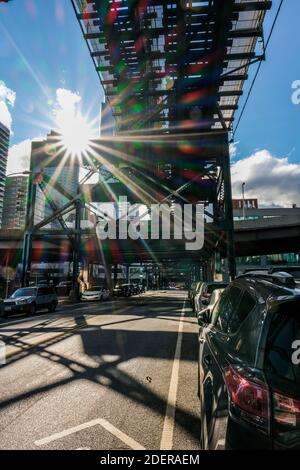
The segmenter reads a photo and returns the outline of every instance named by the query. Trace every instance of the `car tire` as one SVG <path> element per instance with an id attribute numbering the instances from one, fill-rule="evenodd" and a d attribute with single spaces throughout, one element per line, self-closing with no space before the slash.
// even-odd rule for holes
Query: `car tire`
<path id="1" fill-rule="evenodd" d="M 55 311 L 57 306 L 57 303 L 54 301 L 52 301 L 48 308 L 48 310 L 50 313 Z"/>
<path id="2" fill-rule="evenodd" d="M 36 313 L 36 306 L 33 302 L 31 305 L 30 303 L 28 314 L 30 316 L 34 316 Z"/>

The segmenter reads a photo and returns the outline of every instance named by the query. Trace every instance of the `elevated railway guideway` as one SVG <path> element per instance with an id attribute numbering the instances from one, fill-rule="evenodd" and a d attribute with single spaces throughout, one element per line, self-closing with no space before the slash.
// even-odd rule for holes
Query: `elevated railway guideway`
<path id="1" fill-rule="evenodd" d="M 266 14 L 273 2 L 264 0 L 211 0 L 203 1 L 179 0 L 71 0 L 85 41 L 105 93 L 106 107 L 114 123 L 113 136 L 103 132 L 101 137 L 90 142 L 89 150 L 82 158 L 90 176 L 95 171 L 100 172 L 97 198 L 93 200 L 86 194 L 80 199 L 79 194 L 85 190 L 79 187 L 76 200 L 69 200 L 76 210 L 73 250 L 75 269 L 79 259 L 80 243 L 80 211 L 84 205 L 89 211 L 92 202 L 114 201 L 117 195 L 128 194 L 130 202 L 149 203 L 166 201 L 179 204 L 201 202 L 206 206 L 205 242 L 203 250 L 194 254 L 195 259 L 211 258 L 217 250 L 227 255 L 230 275 L 235 276 L 233 224 L 229 147 L 229 136 L 250 65 L 265 59 L 263 25 Z M 137 254 L 142 253 L 142 259 L 152 256 L 159 250 L 161 255 L 162 245 L 148 239 L 147 246 L 141 241 Z M 182 248 L 166 243 L 164 247 L 170 259 L 187 256 Z M 24 272 L 28 267 L 30 250 L 25 241 Z M 122 241 L 122 253 L 132 252 L 132 246 Z M 64 209 L 53 211 L 56 216 L 63 215 Z M 36 229 L 33 223 L 28 227 L 31 235 Z M 112 177 L 103 178 L 103 167 Z M 37 230 L 46 226 L 39 222 Z M 72 236 L 70 227 L 66 236 Z M 28 215 L 32 223 L 32 210 Z"/>

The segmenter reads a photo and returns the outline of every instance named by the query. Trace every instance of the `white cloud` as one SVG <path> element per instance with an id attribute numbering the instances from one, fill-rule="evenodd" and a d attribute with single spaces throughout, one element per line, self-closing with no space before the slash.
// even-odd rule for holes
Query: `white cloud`
<path id="1" fill-rule="evenodd" d="M 53 112 L 58 128 L 65 130 L 66 126 L 70 125 L 78 115 L 78 104 L 81 100 L 81 96 L 79 94 L 63 88 L 58 88 L 56 91 L 56 102 L 53 108 Z M 41 136 L 33 139 L 27 139 L 10 147 L 8 157 L 7 170 L 7 174 L 26 171 L 29 170 L 30 165 L 31 145 L 32 140 L 42 140 L 46 137 Z M 2 81 L 0 84 L 0 100 L 3 99 L 3 103 L 8 112 L 6 114 L 9 119 L 2 123 L 11 125 L 11 117 L 7 105 L 7 103 L 13 106 L 15 101 L 15 93 L 7 88 Z M 72 133 L 71 137 L 74 141 L 76 134 Z M 80 130 L 85 126 L 80 122 L 81 125 Z M 70 132 L 74 130 L 71 128 Z"/>
<path id="2" fill-rule="evenodd" d="M 56 90 L 56 103 L 53 110 L 55 118 L 59 126 L 69 121 L 68 119 L 73 120 L 76 113 L 76 108 L 81 99 L 80 95 L 69 90 L 61 88 Z M 46 137 L 41 136 L 33 139 L 28 139 L 21 141 L 21 142 L 10 147 L 8 157 L 7 170 L 7 174 L 29 170 L 30 165 L 31 145 L 32 140 L 42 140 Z M 15 101 L 15 93 L 6 87 L 3 82 L 0 82 L 0 102 L 0 107 L 2 103 L 5 107 L 6 117 L 6 124 L 2 121 L 0 112 L 0 119 L 6 126 L 8 123 L 10 128 L 11 124 L 11 117 L 7 105 L 7 103 L 13 106 Z"/>
<path id="3" fill-rule="evenodd" d="M 238 147 L 239 141 L 235 142 L 231 142 L 229 146 L 229 153 L 231 158 L 235 158 L 237 154 Z"/>
<path id="4" fill-rule="evenodd" d="M 63 129 L 67 120 L 73 121 L 75 116 L 77 112 L 77 106 L 81 99 L 80 95 L 69 90 L 64 88 L 58 88 L 56 91 L 56 105 L 53 112 L 58 126 Z"/>
<path id="5" fill-rule="evenodd" d="M 291 207 L 294 203 L 300 206 L 300 164 L 296 163 L 290 163 L 288 157 L 282 158 L 275 157 L 267 150 L 262 150 L 256 152 L 252 155 L 233 164 L 231 168 L 232 178 L 233 197 L 241 198 L 241 187 L 243 182 L 245 182 L 245 197 L 253 198 L 257 197 L 261 206 L 274 206 Z"/>
<path id="6" fill-rule="evenodd" d="M 8 155 L 7 174 L 29 170 L 30 163 L 31 145 L 31 139 L 27 139 L 17 144 L 10 147 Z"/>
<path id="7" fill-rule="evenodd" d="M 12 90 L 7 87 L 3 81 L 0 81 L 0 122 L 10 129 L 11 129 L 12 119 L 11 112 L 10 114 L 9 106 L 13 107 L 15 103 L 16 95 L 16 93 Z"/>

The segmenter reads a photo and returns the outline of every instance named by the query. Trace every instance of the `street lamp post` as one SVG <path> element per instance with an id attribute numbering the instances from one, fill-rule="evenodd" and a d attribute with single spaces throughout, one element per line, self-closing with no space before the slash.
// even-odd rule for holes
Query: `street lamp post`
<path id="1" fill-rule="evenodd" d="M 14 176 L 19 175 L 30 175 L 32 172 L 28 170 L 25 171 L 15 172 L 14 172 L 6 175 L 6 177 Z"/>

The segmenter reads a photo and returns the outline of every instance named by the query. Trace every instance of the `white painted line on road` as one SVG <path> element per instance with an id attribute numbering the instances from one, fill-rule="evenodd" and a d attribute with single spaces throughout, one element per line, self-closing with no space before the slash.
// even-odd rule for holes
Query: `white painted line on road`
<path id="1" fill-rule="evenodd" d="M 133 439 L 131 438 L 115 427 L 105 419 L 99 419 L 99 424 L 109 432 L 123 442 L 134 450 L 145 450 L 145 448 Z"/>
<path id="2" fill-rule="evenodd" d="M 219 439 L 217 442 L 216 447 L 215 445 L 215 450 L 220 450 L 225 448 L 225 439 Z"/>
<path id="3" fill-rule="evenodd" d="M 70 428 L 58 433 L 56 433 L 52 435 L 37 441 L 35 441 L 35 445 L 40 446 L 42 446 L 59 439 L 63 438 L 72 434 L 88 428 L 99 424 L 99 419 L 96 419 L 71 428 Z"/>
<path id="4" fill-rule="evenodd" d="M 179 367 L 180 363 L 182 342 L 184 321 L 183 320 L 185 313 L 185 305 L 186 301 L 185 299 L 183 305 L 181 313 L 178 330 L 177 340 L 172 371 L 169 390 L 168 399 L 161 440 L 160 449 L 163 450 L 172 450 L 173 444 L 173 438 L 175 423 L 175 419 L 176 405 L 178 384 L 179 374 Z"/>
<path id="5" fill-rule="evenodd" d="M 35 446 L 41 446 L 46 445 L 52 442 L 86 429 L 97 425 L 101 426 L 128 446 L 134 450 L 145 450 L 145 448 L 133 439 L 128 436 L 114 426 L 106 420 L 101 418 L 99 418 L 65 430 L 47 437 L 40 440 L 35 441 Z"/>

